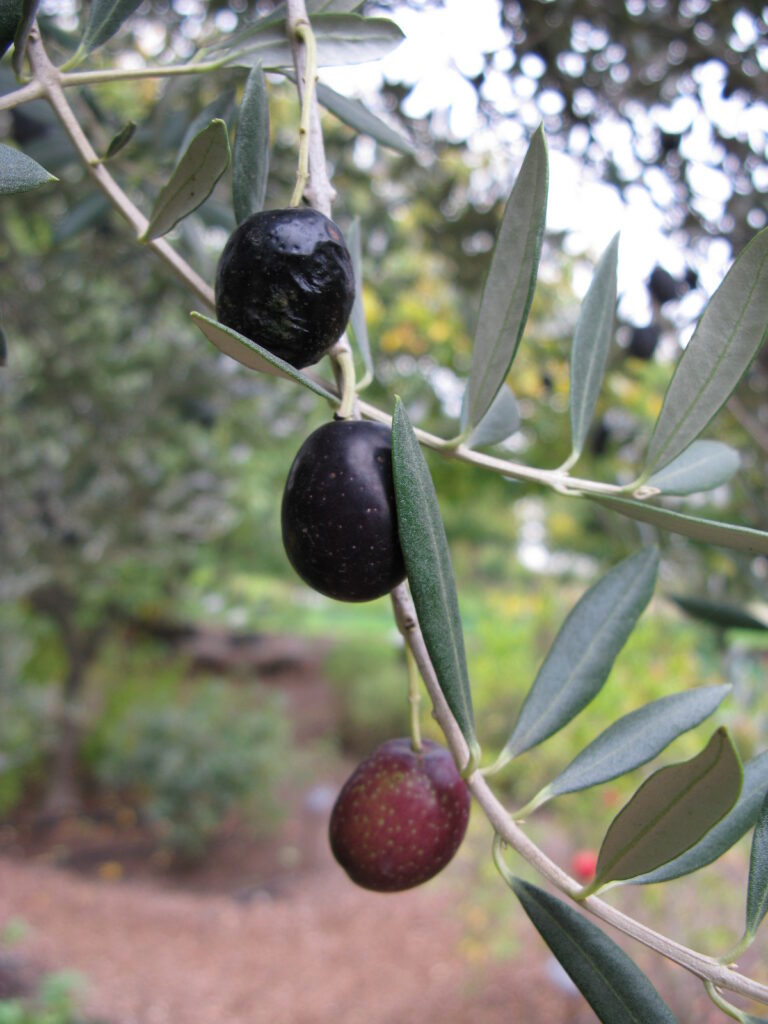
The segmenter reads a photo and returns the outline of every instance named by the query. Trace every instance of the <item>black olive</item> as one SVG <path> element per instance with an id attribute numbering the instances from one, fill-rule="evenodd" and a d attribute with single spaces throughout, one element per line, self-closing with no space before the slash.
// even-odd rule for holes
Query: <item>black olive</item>
<path id="1" fill-rule="evenodd" d="M 310 435 L 297 453 L 288 476 L 282 501 L 282 531 L 284 547 L 290 562 L 301 578 L 318 592 L 339 600 L 364 601 L 383 596 L 405 578 L 405 568 L 398 538 L 391 456 L 391 436 L 388 427 L 367 421 L 335 421 L 323 425 Z"/>
<path id="2" fill-rule="evenodd" d="M 351 259 L 340 229 L 329 219 L 310 207 L 258 212 L 245 220 L 231 235 L 220 257 L 216 278 L 216 311 L 217 319 L 298 368 L 315 363 L 333 346 L 345 330 L 354 300 L 355 286 Z"/>

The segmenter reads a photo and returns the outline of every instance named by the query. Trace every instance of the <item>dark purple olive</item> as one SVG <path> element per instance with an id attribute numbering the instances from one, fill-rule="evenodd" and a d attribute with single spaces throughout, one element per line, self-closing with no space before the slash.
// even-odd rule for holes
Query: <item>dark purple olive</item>
<path id="1" fill-rule="evenodd" d="M 423 741 L 422 751 L 414 752 L 409 739 L 394 739 L 386 742 L 358 766 L 342 788 L 331 814 L 329 833 L 331 848 L 336 859 L 355 883 L 365 888 L 381 892 L 401 891 L 423 883 L 441 871 L 455 855 L 466 833 L 470 808 L 470 793 L 448 750 L 429 740 Z"/>
<path id="2" fill-rule="evenodd" d="M 216 278 L 216 311 L 218 320 L 298 368 L 315 363 L 333 346 L 345 330 L 354 300 L 355 288 L 351 259 L 340 229 L 329 219 L 310 207 L 258 212 L 242 222 L 230 237 L 220 257 Z"/>
<path id="3" fill-rule="evenodd" d="M 391 435 L 388 427 L 368 421 L 332 421 L 320 427 L 308 437 L 295 457 L 287 479 L 282 502 L 282 532 L 284 546 L 290 562 L 301 578 L 318 592 L 339 600 L 366 601 L 385 595 L 405 578 L 405 568 L 398 537 L 391 457 Z"/>

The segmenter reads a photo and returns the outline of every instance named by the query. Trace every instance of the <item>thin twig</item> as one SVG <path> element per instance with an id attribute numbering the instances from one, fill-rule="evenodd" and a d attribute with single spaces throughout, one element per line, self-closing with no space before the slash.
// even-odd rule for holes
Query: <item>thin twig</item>
<path id="1" fill-rule="evenodd" d="M 47 56 L 36 24 L 30 33 L 27 53 L 35 78 L 81 158 L 98 185 L 113 205 L 134 229 L 138 239 L 144 234 L 148 221 L 102 164 L 81 127 L 67 100 L 59 80 L 59 73 Z M 215 309 L 214 291 L 165 240 L 157 239 L 146 243 L 166 264 L 185 285 L 210 309 Z"/>

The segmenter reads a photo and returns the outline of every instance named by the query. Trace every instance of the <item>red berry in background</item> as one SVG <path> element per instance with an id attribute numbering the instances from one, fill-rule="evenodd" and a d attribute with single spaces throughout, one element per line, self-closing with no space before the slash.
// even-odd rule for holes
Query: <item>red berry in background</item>
<path id="1" fill-rule="evenodd" d="M 448 750 L 436 743 L 425 739 L 420 752 L 413 751 L 409 738 L 388 740 L 358 766 L 342 788 L 332 811 L 329 832 L 331 848 L 336 859 L 355 883 L 365 888 L 381 892 L 401 891 L 423 883 L 441 871 L 455 855 L 465 835 L 469 817 L 470 793 Z"/>
<path id="2" fill-rule="evenodd" d="M 593 879 L 595 874 L 598 856 L 595 851 L 583 849 L 575 852 L 572 856 L 570 864 L 571 872 L 576 879 L 583 883 L 589 882 Z"/>
<path id="3" fill-rule="evenodd" d="M 335 344 L 345 330 L 354 300 L 355 284 L 351 258 L 340 230 L 334 222 L 310 207 L 257 212 L 241 223 L 231 235 L 220 257 L 215 284 L 217 319 L 298 368 L 315 363 Z"/>
<path id="4" fill-rule="evenodd" d="M 371 600 L 388 593 L 405 578 L 405 567 L 398 537 L 392 466 L 390 429 L 383 425 L 367 421 L 345 420 L 326 423 L 308 437 L 295 457 L 286 482 L 281 511 L 283 545 L 291 565 L 305 582 L 319 592 L 335 599 L 354 602 Z"/>

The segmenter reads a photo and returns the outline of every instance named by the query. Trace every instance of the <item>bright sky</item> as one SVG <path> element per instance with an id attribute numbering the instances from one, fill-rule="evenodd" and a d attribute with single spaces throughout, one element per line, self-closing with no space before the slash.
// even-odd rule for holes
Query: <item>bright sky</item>
<path id="1" fill-rule="evenodd" d="M 473 0 L 470 11 L 466 0 L 445 0 L 443 8 L 418 10 L 404 8 L 386 13 L 401 25 L 407 39 L 383 61 L 355 67 L 323 70 L 322 79 L 340 92 L 369 99 L 384 79 L 412 86 L 403 108 L 410 117 L 432 116 L 453 138 L 467 139 L 472 150 L 490 154 L 498 178 L 511 180 L 522 158 L 521 139 L 542 120 L 542 113 L 557 113 L 563 101 L 554 91 L 533 102 L 534 78 L 542 73 L 531 56 L 519 75 L 509 76 L 512 59 L 507 51 L 499 53 L 485 79 L 484 92 L 508 118 L 489 132 L 478 119 L 476 91 L 464 76 L 476 76 L 484 66 L 482 54 L 505 50 L 506 34 L 499 25 L 499 0 Z M 621 232 L 619 267 L 620 312 L 623 317 L 644 324 L 650 315 L 644 282 L 657 262 L 676 275 L 686 268 L 680 248 L 664 231 L 664 215 L 645 188 L 632 188 L 625 204 L 614 189 L 601 183 L 575 159 L 550 147 L 550 181 L 547 226 L 550 231 L 568 231 L 567 251 L 596 260 L 617 229 Z M 696 118 L 695 103 L 683 97 L 663 110 L 653 111 L 651 123 L 670 131 L 692 126 L 686 136 L 687 156 L 702 160 L 691 183 L 699 194 L 697 202 L 702 212 L 715 213 L 730 193 L 731 182 L 714 163 L 708 117 L 768 141 L 768 105 L 749 113 L 739 98 L 721 99 L 722 68 L 713 61 L 702 72 L 701 90 L 708 116 Z M 728 245 L 715 239 L 696 263 L 703 289 L 709 294 L 718 286 L 730 257 Z M 636 164 L 625 125 L 605 123 L 600 130 L 619 167 Z M 691 322 L 700 310 L 701 296 L 691 295 L 680 304 L 679 323 Z M 648 182 L 660 204 L 672 201 L 666 180 L 660 172 Z M 591 272 L 586 262 L 574 285 L 582 292 L 588 287 Z M 750 25 L 735 18 L 734 31 L 742 41 L 749 41 Z"/>

